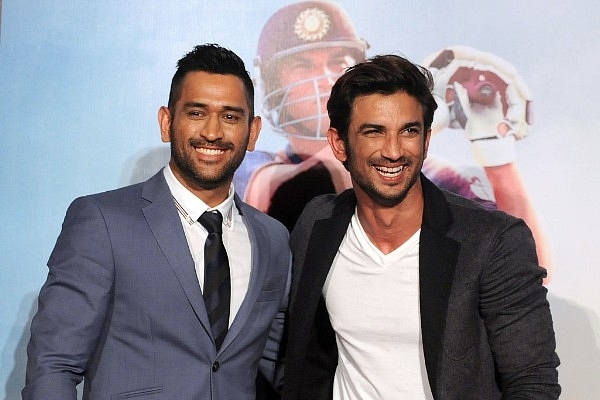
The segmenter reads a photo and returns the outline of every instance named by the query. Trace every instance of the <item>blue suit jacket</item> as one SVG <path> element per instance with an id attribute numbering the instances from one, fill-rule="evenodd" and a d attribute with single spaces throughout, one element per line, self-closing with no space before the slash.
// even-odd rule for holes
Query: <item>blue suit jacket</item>
<path id="1" fill-rule="evenodd" d="M 421 174 L 425 202 L 419 252 L 420 306 L 422 336 L 427 374 L 434 398 L 447 400 L 531 399 L 556 399 L 560 392 L 557 377 L 558 358 L 555 352 L 555 338 L 545 289 L 542 285 L 543 269 L 538 266 L 532 235 L 524 222 L 497 211 L 489 211 L 469 200 L 439 189 Z M 355 210 L 356 197 L 350 189 L 338 196 L 325 195 L 316 199 L 306 207 L 291 235 L 291 245 L 294 258 L 283 396 L 283 400 L 327 400 L 332 398 L 333 380 L 338 360 L 336 341 L 322 294 L 323 285 Z"/>
<path id="2" fill-rule="evenodd" d="M 273 377 L 281 337 L 289 287 L 290 255 L 287 231 L 280 223 L 242 202 L 236 197 L 235 201 L 247 225 L 252 247 L 252 268 L 248 291 L 220 350 L 216 351 L 194 265 L 171 193 L 161 171 L 146 182 L 120 189 L 77 199 L 69 207 L 59 238 L 49 260 L 49 275 L 39 295 L 39 307 L 31 326 L 32 336 L 29 344 L 26 386 L 23 391 L 23 399 L 76 399 L 75 385 L 84 378 L 84 399 L 255 399 L 255 378 L 259 367 L 265 376 Z"/>

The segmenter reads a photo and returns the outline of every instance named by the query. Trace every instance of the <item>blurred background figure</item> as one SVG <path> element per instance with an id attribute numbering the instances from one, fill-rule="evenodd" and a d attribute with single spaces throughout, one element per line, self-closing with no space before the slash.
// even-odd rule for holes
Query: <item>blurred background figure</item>
<path id="1" fill-rule="evenodd" d="M 347 13 L 337 4 L 321 1 L 309 1 L 292 4 L 284 7 L 271 16 L 264 26 L 259 39 L 255 64 L 257 68 L 257 88 L 262 98 L 262 116 L 268 120 L 274 132 L 288 137 L 288 146 L 276 154 L 255 152 L 249 154 L 236 176 L 235 185 L 239 193 L 244 193 L 247 201 L 283 222 L 290 230 L 308 200 L 319 194 L 341 191 L 350 184 L 346 171 L 333 157 L 326 139 L 326 134 L 329 124 L 326 107 L 332 85 L 345 68 L 365 59 L 368 45 L 357 33 Z"/>

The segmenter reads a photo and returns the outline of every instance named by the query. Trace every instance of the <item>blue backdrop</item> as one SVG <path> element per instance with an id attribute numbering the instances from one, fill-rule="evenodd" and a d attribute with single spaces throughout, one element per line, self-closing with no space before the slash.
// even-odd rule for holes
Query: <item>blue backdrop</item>
<path id="1" fill-rule="evenodd" d="M 251 68 L 261 27 L 271 14 L 286 2 L 271 0 L 248 2 L 225 0 L 218 2 L 177 0 L 155 1 L 6 0 L 1 2 L 0 49 L 0 133 L 2 137 L 0 179 L 0 389 L 0 397 L 18 399 L 23 384 L 29 324 L 39 289 L 48 271 L 45 265 L 68 205 L 75 196 L 110 189 L 143 179 L 160 167 L 155 154 L 163 154 L 168 147 L 161 143 L 156 114 L 159 107 L 167 102 L 168 91 L 176 60 L 198 43 L 217 42 L 239 53 Z M 549 288 L 562 366 L 559 371 L 565 399 L 600 398 L 600 274 L 599 261 L 600 214 L 597 209 L 600 133 L 597 114 L 600 108 L 599 51 L 600 11 L 596 1 L 574 0 L 567 5 L 556 1 L 494 2 L 459 0 L 453 2 L 372 0 L 368 1 L 340 1 L 354 21 L 358 31 L 370 44 L 368 55 L 391 52 L 404 54 L 416 62 L 446 46 L 460 44 L 490 51 L 512 62 L 532 91 L 535 107 L 535 120 L 530 136 L 518 143 L 518 164 L 551 245 L 554 262 L 554 278 Z M 472 162 L 465 136 L 453 132 L 439 134 L 429 150 L 467 164 Z M 259 142 L 260 149 L 275 150 L 283 148 L 285 139 L 271 133 L 266 125 Z"/>

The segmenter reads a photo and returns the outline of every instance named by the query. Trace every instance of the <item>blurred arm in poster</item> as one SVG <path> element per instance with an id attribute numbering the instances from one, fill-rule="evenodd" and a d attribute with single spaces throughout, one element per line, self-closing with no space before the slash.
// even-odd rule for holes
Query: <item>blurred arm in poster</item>
<path id="1" fill-rule="evenodd" d="M 478 165 L 482 167 L 492 192 L 487 205 L 523 219 L 533 232 L 540 265 L 547 269 L 548 275 L 544 281 L 547 285 L 551 278 L 551 259 L 549 247 L 531 199 L 516 162 L 516 142 L 526 137 L 529 133 L 532 122 L 532 100 L 528 88 L 512 64 L 493 54 L 465 46 L 452 46 L 431 54 L 423 63 L 433 74 L 435 82 L 434 94 L 439 106 L 436 112 L 433 131 L 437 134 L 446 127 L 463 130 L 471 144 L 473 156 Z M 429 162 L 427 176 L 441 187 L 447 186 L 451 179 Z M 471 179 L 471 190 L 482 199 L 486 197 L 486 190 L 479 180 Z M 445 187 L 462 195 L 456 187 Z"/>

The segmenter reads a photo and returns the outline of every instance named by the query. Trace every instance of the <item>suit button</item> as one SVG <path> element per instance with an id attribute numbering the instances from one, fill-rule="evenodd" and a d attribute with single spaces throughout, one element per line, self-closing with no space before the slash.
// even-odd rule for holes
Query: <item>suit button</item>
<path id="1" fill-rule="evenodd" d="M 219 370 L 220 366 L 219 362 L 217 361 L 215 361 L 212 366 L 212 370 L 213 372 L 217 372 Z"/>

